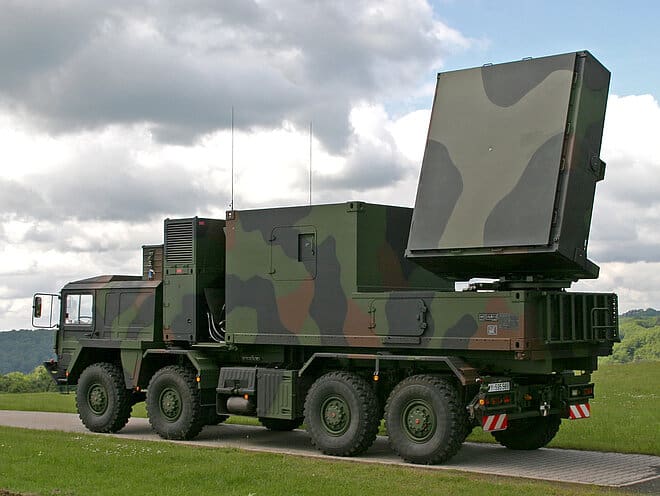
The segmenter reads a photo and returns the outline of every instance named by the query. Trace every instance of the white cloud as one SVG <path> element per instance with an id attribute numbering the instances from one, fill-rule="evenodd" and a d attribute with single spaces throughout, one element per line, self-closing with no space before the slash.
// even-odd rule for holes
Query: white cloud
<path id="1" fill-rule="evenodd" d="M 390 124 L 389 129 L 400 152 L 409 160 L 421 165 L 424 149 L 426 142 L 426 137 L 430 119 L 430 109 L 422 109 L 406 114 Z"/>
<path id="2" fill-rule="evenodd" d="M 427 1 L 388 0 L 375 4 L 369 1 L 307 2 L 280 0 L 261 2 L 188 2 L 183 5 L 155 1 L 146 7 L 134 2 L 89 5 L 82 1 L 64 8 L 56 2 L 26 1 L 8 5 L 0 14 L 0 24 L 12 27 L 0 33 L 0 104 L 52 132 L 67 133 L 86 129 L 101 130 L 111 124 L 148 126 L 160 143 L 189 143 L 217 129 L 227 129 L 229 108 L 235 105 L 242 117 L 235 123 L 239 129 L 274 128 L 287 120 L 302 128 L 313 119 L 319 141 L 335 154 L 343 149 L 350 134 L 348 114 L 359 101 L 377 102 L 409 95 L 450 53 L 468 48 L 472 41 L 436 18 Z M 6 47 L 25 47 L 19 52 Z"/>
<path id="3" fill-rule="evenodd" d="M 630 176 L 631 170 L 644 178 L 651 177 L 654 170 L 639 166 L 651 164 L 655 167 L 660 167 L 660 141 L 657 132 L 660 127 L 660 107 L 656 98 L 650 94 L 641 95 L 621 96 L 611 95 L 608 101 L 607 120 L 603 141 L 603 155 L 613 161 L 626 163 L 628 167 L 621 172 L 618 177 Z M 647 187 L 645 183 L 640 187 Z"/>
<path id="4" fill-rule="evenodd" d="M 580 291 L 615 292 L 618 296 L 620 313 L 633 309 L 651 307 L 658 309 L 660 305 L 660 263 L 636 262 L 630 263 L 613 262 L 601 264 L 600 279 L 592 281 L 581 281 L 573 286 L 573 290 Z"/>
<path id="5" fill-rule="evenodd" d="M 609 262 L 628 262 L 639 261 L 660 262 L 660 154 L 660 107 L 657 100 L 650 95 L 620 97 L 612 94 L 609 99 L 601 155 L 607 163 L 605 181 L 597 185 L 589 253 L 596 261 Z"/>

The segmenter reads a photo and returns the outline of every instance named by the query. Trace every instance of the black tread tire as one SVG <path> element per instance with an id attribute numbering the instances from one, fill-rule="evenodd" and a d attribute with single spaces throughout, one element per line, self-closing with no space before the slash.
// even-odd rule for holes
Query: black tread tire
<path id="1" fill-rule="evenodd" d="M 76 394 L 76 404 L 80 419 L 87 429 L 93 432 L 106 433 L 112 433 L 120 431 L 127 423 L 130 417 L 132 408 L 132 398 L 131 391 L 126 389 L 122 369 L 116 364 L 102 362 L 93 364 L 84 369 L 79 379 Z M 95 411 L 91 404 L 90 394 L 96 394 L 98 401 L 98 395 L 105 395 L 105 408 L 101 411 Z"/>
<path id="2" fill-rule="evenodd" d="M 561 418 L 557 415 L 550 415 L 546 417 L 535 417 L 509 421 L 507 430 L 497 431 L 491 433 L 498 443 L 512 450 L 534 450 L 545 446 L 554 438 L 558 431 L 561 423 Z"/>
<path id="3" fill-rule="evenodd" d="M 463 426 L 462 441 L 464 442 L 467 438 L 472 432 L 475 426 L 472 420 L 470 420 L 469 414 L 466 407 L 464 408 L 461 420 Z"/>
<path id="4" fill-rule="evenodd" d="M 302 425 L 304 418 L 287 419 L 259 418 L 260 423 L 269 430 L 274 431 L 291 431 L 298 428 Z"/>
<path id="5" fill-rule="evenodd" d="M 187 367 L 174 365 L 164 367 L 157 371 L 151 379 L 147 390 L 146 407 L 149 421 L 153 429 L 164 439 L 185 440 L 191 439 L 198 435 L 205 423 L 205 417 L 201 404 L 200 393 L 195 378 L 195 372 Z M 168 418 L 161 408 L 161 397 L 165 392 L 175 396 L 178 395 L 178 415 L 174 418 Z"/>
<path id="6" fill-rule="evenodd" d="M 380 421 L 378 417 L 378 402 L 374 391 L 369 382 L 357 375 L 348 372 L 334 371 L 326 374 L 317 379 L 311 387 L 306 396 L 304 421 L 314 446 L 325 454 L 336 456 L 351 456 L 359 454 L 367 450 L 375 441 Z M 343 402 L 349 414 L 349 420 L 342 432 L 333 433 L 327 428 L 322 411 L 323 406 L 334 398 Z"/>
<path id="7" fill-rule="evenodd" d="M 467 434 L 465 410 L 461 404 L 457 390 L 451 381 L 431 375 L 416 375 L 404 379 L 393 389 L 386 403 L 385 418 L 390 446 L 406 462 L 418 464 L 435 464 L 447 461 L 458 452 Z M 433 416 L 435 425 L 417 439 L 413 439 L 412 435 L 404 425 L 407 410 L 421 402 L 425 410 Z"/>

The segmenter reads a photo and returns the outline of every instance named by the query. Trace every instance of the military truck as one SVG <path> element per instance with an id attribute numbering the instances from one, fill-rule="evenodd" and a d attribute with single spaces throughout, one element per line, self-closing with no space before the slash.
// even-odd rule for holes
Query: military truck
<path id="1" fill-rule="evenodd" d="M 105 275 L 68 283 L 57 295 L 36 294 L 34 300 L 34 325 L 57 325 L 56 360 L 46 364 L 58 385 L 77 385 L 76 402 L 82 423 L 93 432 L 117 432 L 128 422 L 133 404 L 145 401 L 151 427 L 165 439 L 191 439 L 206 425 L 219 424 L 231 415 L 256 416 L 268 430 L 289 431 L 305 425 L 313 444 L 326 455 L 355 456 L 372 446 L 383 418 L 392 449 L 408 462 L 423 464 L 443 463 L 454 455 L 473 428 L 479 426 L 509 449 L 531 450 L 544 446 L 555 436 L 563 419 L 589 418 L 594 389 L 590 374 L 618 339 L 616 294 L 569 292 L 572 281 L 598 276 L 598 267 L 586 258 L 595 183 L 603 179 L 605 166 L 599 156 L 610 73 L 587 51 L 439 73 L 414 209 L 354 201 L 337 204 L 227 211 L 225 221 L 200 217 L 164 220 L 164 244 L 144 246 L 142 276 Z"/>

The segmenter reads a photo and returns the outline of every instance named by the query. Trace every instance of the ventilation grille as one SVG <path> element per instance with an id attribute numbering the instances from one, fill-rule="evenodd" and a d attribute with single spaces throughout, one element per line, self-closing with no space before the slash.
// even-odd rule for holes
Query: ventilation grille
<path id="1" fill-rule="evenodd" d="M 617 342 L 619 338 L 618 331 L 617 298 L 614 294 L 594 293 L 551 293 L 546 296 L 545 308 L 541 308 L 541 317 L 545 319 L 546 335 L 546 343 L 596 342 L 603 341 L 610 341 Z"/>
<path id="2" fill-rule="evenodd" d="M 165 238 L 165 259 L 166 264 L 193 264 L 193 221 L 187 220 L 184 222 L 168 222 L 166 227 Z"/>

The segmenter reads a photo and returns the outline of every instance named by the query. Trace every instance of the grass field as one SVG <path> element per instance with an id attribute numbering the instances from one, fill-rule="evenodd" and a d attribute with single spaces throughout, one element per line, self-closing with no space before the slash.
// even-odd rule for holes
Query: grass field
<path id="1" fill-rule="evenodd" d="M 386 495 L 474 495 L 487 496 L 521 494 L 528 496 L 627 494 L 620 491 L 609 491 L 596 487 L 551 483 L 414 468 L 312 459 L 287 455 L 256 453 L 230 449 L 213 449 L 165 443 L 124 440 L 100 435 L 81 435 L 0 427 L 0 488 L 15 492 L 49 495 L 103 495 L 152 494 L 167 495 L 206 494 L 254 496 L 303 495 L 381 496 Z"/>
<path id="2" fill-rule="evenodd" d="M 592 418 L 588 420 L 570 421 L 564 420 L 558 435 L 551 443 L 551 447 L 650 454 L 660 455 L 660 431 L 656 414 L 660 409 L 660 394 L 657 390 L 657 385 L 660 381 L 660 362 L 643 362 L 623 365 L 605 365 L 593 375 L 596 386 L 596 397 L 592 402 Z M 55 393 L 29 393 L 27 394 L 0 394 L 0 409 L 38 411 L 75 412 L 75 394 L 62 395 Z M 476 428 L 468 441 L 492 442 L 492 437 Z M 258 423 L 255 419 L 243 417 L 232 417 L 229 422 L 254 424 Z M 139 404 L 134 407 L 133 415 L 143 417 L 147 416 L 143 404 Z"/>

